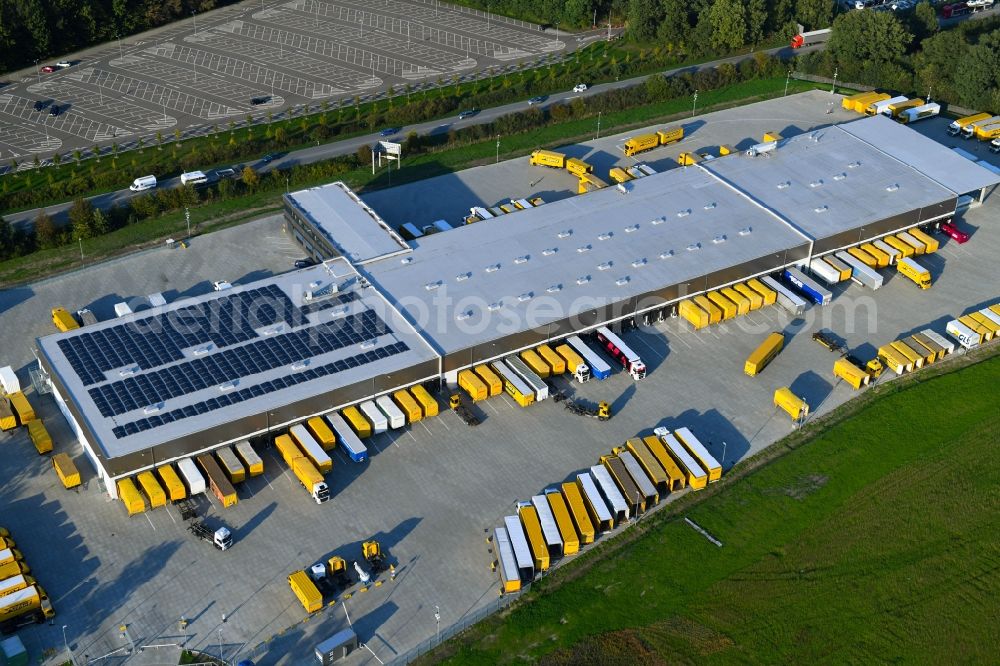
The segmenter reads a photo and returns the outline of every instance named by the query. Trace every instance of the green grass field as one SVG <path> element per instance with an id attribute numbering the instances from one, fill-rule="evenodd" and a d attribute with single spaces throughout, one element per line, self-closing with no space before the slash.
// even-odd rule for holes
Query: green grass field
<path id="1" fill-rule="evenodd" d="M 808 442 L 683 512 L 725 543 L 719 549 L 676 517 L 652 517 L 641 539 L 563 570 L 539 585 L 505 619 L 493 618 L 476 627 L 460 641 L 445 645 L 451 664 L 489 664 L 537 661 L 553 664 L 801 663 L 995 663 L 1000 591 L 1000 468 L 995 459 L 1000 427 L 996 388 L 1000 383 L 1000 358 L 995 357 L 964 369 L 919 381 L 899 393 L 891 390 Z"/>

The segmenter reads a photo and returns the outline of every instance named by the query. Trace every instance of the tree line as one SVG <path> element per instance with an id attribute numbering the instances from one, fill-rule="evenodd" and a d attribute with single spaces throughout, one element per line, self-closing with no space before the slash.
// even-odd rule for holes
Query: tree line
<path id="1" fill-rule="evenodd" d="M 859 11 L 842 14 L 835 21 L 827 50 L 810 54 L 800 59 L 799 68 L 806 72 L 830 76 L 836 71 L 840 80 L 865 84 L 905 94 L 915 94 L 985 112 L 1000 113 L 1000 18 L 962 22 L 946 30 L 940 30 L 934 7 L 925 0 L 909 13 Z"/>
<path id="2" fill-rule="evenodd" d="M 112 41 L 118 36 L 122 38 L 184 18 L 191 18 L 192 11 L 199 13 L 232 3 L 237 0 L 0 0 L 0 72 L 10 71 L 34 64 L 34 60 L 41 60 L 69 53 L 95 44 Z"/>

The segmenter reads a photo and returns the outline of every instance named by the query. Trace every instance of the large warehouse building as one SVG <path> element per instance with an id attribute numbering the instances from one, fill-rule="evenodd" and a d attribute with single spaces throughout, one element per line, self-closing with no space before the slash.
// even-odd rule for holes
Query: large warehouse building
<path id="1" fill-rule="evenodd" d="M 767 273 L 890 233 L 953 216 L 961 195 L 979 197 L 1000 178 L 941 145 L 881 116 L 822 129 L 786 140 L 765 156 L 736 154 L 422 238 L 408 244 L 341 182 L 286 195 L 286 220 L 297 241 L 324 262 L 316 266 L 37 340 L 38 356 L 62 410 L 112 495 L 116 478 L 252 436 L 283 430 L 292 424 L 411 384 L 454 378 L 459 369 L 607 323 L 662 316 L 684 297 Z"/>

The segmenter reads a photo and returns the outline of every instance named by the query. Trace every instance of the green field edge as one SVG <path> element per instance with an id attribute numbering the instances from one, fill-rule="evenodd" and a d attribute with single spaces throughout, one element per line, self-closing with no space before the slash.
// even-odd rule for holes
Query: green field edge
<path id="1" fill-rule="evenodd" d="M 463 647 L 470 646 L 494 632 L 504 623 L 505 618 L 542 597 L 583 576 L 599 565 L 695 507 L 713 499 L 765 467 L 789 456 L 820 438 L 827 431 L 856 417 L 878 401 L 1000 356 L 1000 345 L 988 345 L 950 356 L 934 364 L 884 383 L 879 383 L 822 416 L 808 421 L 804 425 L 750 457 L 743 459 L 726 472 L 721 480 L 696 493 L 688 493 L 644 518 L 626 529 L 599 543 L 534 583 L 528 591 L 502 610 L 471 626 L 410 663 L 423 666 L 440 663 L 454 657 Z"/>
<path id="2" fill-rule="evenodd" d="M 82 249 L 77 243 L 38 251 L 0 263 L 0 288 L 11 288 L 74 271 L 105 260 L 143 251 L 162 243 L 169 238 L 188 238 L 184 210 L 177 210 L 83 241 Z M 372 175 L 369 167 L 363 167 L 346 172 L 339 178 L 355 188 L 360 194 L 438 176 L 495 161 L 495 140 L 488 140 L 423 153 L 404 161 L 404 166 L 389 177 L 384 170 Z M 195 206 L 190 209 L 192 230 L 190 238 L 250 221 L 281 210 L 281 197 L 286 188 L 280 187 L 236 198 Z M 538 148 L 550 148 L 594 139 L 597 117 L 592 116 L 530 130 L 503 138 L 500 159 L 521 157 Z M 673 122 L 690 116 L 688 99 L 672 99 L 603 115 L 602 134 L 609 135 L 658 123 Z M 782 96 L 786 79 L 753 79 L 702 94 L 702 99 L 709 103 L 698 109 L 699 115 Z M 793 80 L 788 88 L 788 94 L 823 88 L 825 84 Z M 330 182 L 330 177 L 296 183 L 296 190 Z M 745 96 L 747 89 L 759 91 Z"/>

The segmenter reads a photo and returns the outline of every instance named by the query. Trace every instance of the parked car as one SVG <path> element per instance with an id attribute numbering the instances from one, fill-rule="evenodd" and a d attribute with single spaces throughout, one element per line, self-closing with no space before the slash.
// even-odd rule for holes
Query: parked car
<path id="1" fill-rule="evenodd" d="M 528 105 L 532 105 L 539 104 L 543 102 L 547 99 L 547 96 L 543 95 L 533 97 L 528 100 Z"/>
<path id="2" fill-rule="evenodd" d="M 299 259 L 294 262 L 294 267 L 297 269 L 306 268 L 314 265 L 316 263 L 312 259 L 306 258 L 302 258 L 304 259 Z"/>
<path id="3" fill-rule="evenodd" d="M 62 109 L 57 104 L 52 104 L 49 109 L 49 116 L 57 116 L 61 113 Z"/>
<path id="4" fill-rule="evenodd" d="M 68 68 L 72 66 L 72 63 L 69 61 L 63 60 L 56 63 L 54 67 L 61 69 Z"/>
<path id="5" fill-rule="evenodd" d="M 395 135 L 401 132 L 402 128 L 395 127 L 397 128 L 386 128 L 380 131 L 379 134 L 380 137 L 390 137 Z"/>
<path id="6" fill-rule="evenodd" d="M 274 160 L 278 156 L 273 153 L 269 153 L 264 155 L 261 159 L 262 164 L 267 164 Z"/>
<path id="7" fill-rule="evenodd" d="M 960 230 L 950 222 L 941 223 L 940 231 L 948 236 L 959 244 L 963 244 L 970 239 L 970 235 Z"/>
<path id="8" fill-rule="evenodd" d="M 573 87 L 573 92 L 578 93 L 586 91 L 588 88 L 587 84 L 583 83 L 580 83 Z"/>
<path id="9" fill-rule="evenodd" d="M 34 103 L 33 107 L 35 111 L 41 111 L 45 109 L 49 102 L 39 100 Z"/>
<path id="10" fill-rule="evenodd" d="M 473 109 L 470 109 L 462 111 L 458 115 L 459 120 L 462 120 L 466 118 L 472 117 L 480 113 L 480 110 L 477 108 Z"/>
<path id="11" fill-rule="evenodd" d="M 269 102 L 271 98 L 268 96 L 258 96 L 250 98 L 250 104 L 253 106 L 261 105 Z"/>
<path id="12" fill-rule="evenodd" d="M 51 73 L 56 71 L 56 70 L 55 66 L 50 65 L 46 65 L 41 68 L 42 73 Z"/>
<path id="13" fill-rule="evenodd" d="M 220 180 L 222 179 L 233 178 L 237 177 L 237 173 L 236 169 L 230 168 L 223 168 L 225 169 L 220 169 L 215 172 L 216 178 Z"/>

